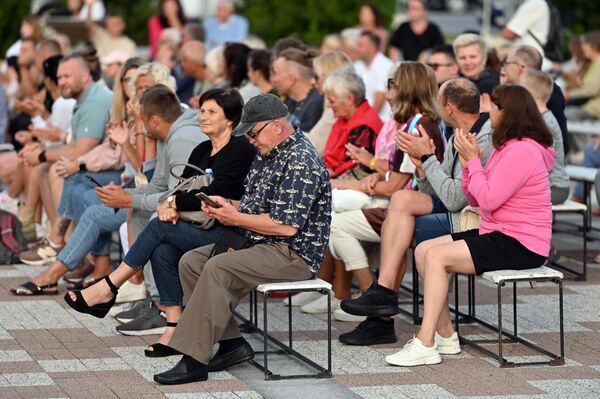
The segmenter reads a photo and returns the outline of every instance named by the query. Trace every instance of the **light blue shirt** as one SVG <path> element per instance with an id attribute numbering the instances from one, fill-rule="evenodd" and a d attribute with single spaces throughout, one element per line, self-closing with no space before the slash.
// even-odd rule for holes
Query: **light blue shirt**
<path id="1" fill-rule="evenodd" d="M 246 18 L 238 15 L 232 14 L 229 18 L 228 22 L 223 24 L 215 17 L 210 18 L 204 21 L 204 26 L 206 34 L 205 44 L 208 50 L 218 46 L 227 42 L 238 42 L 246 38 L 248 34 L 248 22 Z"/>

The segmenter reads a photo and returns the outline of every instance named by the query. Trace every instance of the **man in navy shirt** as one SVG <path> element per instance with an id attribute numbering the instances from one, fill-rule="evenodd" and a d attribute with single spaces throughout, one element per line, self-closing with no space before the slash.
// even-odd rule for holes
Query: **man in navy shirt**
<path id="1" fill-rule="evenodd" d="M 301 131 L 293 128 L 287 109 L 276 96 L 268 93 L 251 98 L 244 107 L 240 125 L 233 131 L 235 136 L 246 135 L 259 152 L 246 179 L 246 192 L 239 203 L 232 203 L 221 197 L 210 197 L 221 206 L 213 207 L 204 203 L 203 210 L 237 234 L 234 240 L 246 242 L 242 249 L 213 255 L 213 244 L 185 253 L 180 262 L 180 277 L 187 304 L 169 345 L 184 355 L 172 369 L 154 376 L 155 381 L 164 384 L 177 384 L 206 380 L 209 371 L 217 371 L 253 358 L 254 354 L 251 347 L 241 336 L 232 314 L 240 299 L 249 293 L 259 284 L 273 282 L 305 280 L 315 276 L 323 259 L 330 232 L 331 194 L 329 175 L 317 152 Z M 211 359 L 213 344 L 220 343 L 218 353 Z M 226 246 L 234 243 L 231 234 Z"/>

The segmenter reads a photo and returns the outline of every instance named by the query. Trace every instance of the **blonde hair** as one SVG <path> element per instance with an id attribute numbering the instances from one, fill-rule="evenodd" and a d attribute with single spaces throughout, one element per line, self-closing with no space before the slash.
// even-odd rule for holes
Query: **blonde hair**
<path id="1" fill-rule="evenodd" d="M 480 48 L 481 55 L 485 58 L 487 54 L 487 49 L 486 43 L 481 36 L 476 34 L 470 33 L 466 33 L 460 35 L 456 37 L 452 44 L 455 55 L 458 59 L 458 50 L 461 48 L 470 46 L 474 44 L 478 44 Z"/>
<path id="2" fill-rule="evenodd" d="M 128 99 L 126 97 L 125 88 L 122 84 L 122 80 L 129 70 L 136 69 L 145 63 L 144 60 L 138 57 L 129 58 L 121 67 L 113 85 L 113 96 L 111 110 L 111 123 L 121 123 L 127 120 L 126 104 Z M 134 93 L 130 89 L 130 87 L 128 87 L 130 93 Z"/>
<path id="3" fill-rule="evenodd" d="M 352 62 L 350 58 L 342 51 L 337 50 L 320 56 L 313 59 L 313 66 L 315 74 L 319 80 L 323 82 L 337 69 L 348 66 L 352 67 Z"/>
<path id="4" fill-rule="evenodd" d="M 435 123 L 439 123 L 440 117 L 437 108 L 437 96 L 438 86 L 434 71 L 429 67 L 416 61 L 405 61 L 400 64 L 395 71 L 393 77 L 396 90 L 394 112 L 394 118 L 399 123 L 404 123 L 418 111 L 422 114 L 427 116 Z"/>
<path id="5" fill-rule="evenodd" d="M 141 65 L 137 70 L 130 82 L 130 89 L 133 94 L 135 91 L 135 85 L 140 76 L 150 76 L 154 78 L 156 84 L 162 84 L 168 87 L 171 91 L 176 92 L 176 83 L 175 79 L 171 74 L 169 68 L 162 64 L 153 62 Z"/>
<path id="6" fill-rule="evenodd" d="M 213 48 L 206 54 L 205 61 L 206 66 L 209 77 L 207 78 L 213 83 L 219 79 L 224 77 L 225 71 L 224 45 L 220 45 Z"/>
<path id="7" fill-rule="evenodd" d="M 535 99 L 545 104 L 549 100 L 552 93 L 554 84 L 552 78 L 548 73 L 541 71 L 527 68 L 525 73 L 521 80 L 520 85 L 527 89 Z"/>

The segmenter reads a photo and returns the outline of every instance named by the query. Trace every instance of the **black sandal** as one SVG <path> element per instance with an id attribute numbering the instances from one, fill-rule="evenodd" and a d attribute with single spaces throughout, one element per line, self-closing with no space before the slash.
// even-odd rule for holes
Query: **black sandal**
<path id="1" fill-rule="evenodd" d="M 10 288 L 11 293 L 17 296 L 30 296 L 53 295 L 58 295 L 58 289 L 48 291 L 44 291 L 45 289 L 54 288 L 58 287 L 58 283 L 53 283 L 39 286 L 32 282 L 33 281 L 29 281 L 16 288 Z"/>
<path id="2" fill-rule="evenodd" d="M 87 288 L 103 280 L 106 276 L 101 277 L 97 279 L 87 276 L 87 277 L 78 282 L 70 283 L 71 285 L 72 286 L 68 289 L 72 291 L 77 290 L 82 290 Z"/>
<path id="3" fill-rule="evenodd" d="M 118 292 L 118 288 L 114 285 L 108 276 L 104 277 L 104 279 L 108 284 L 113 295 L 113 298 L 109 302 L 97 304 L 92 306 L 88 305 L 79 290 L 75 291 L 69 291 L 74 293 L 76 297 L 76 300 L 72 300 L 68 292 L 65 294 L 64 299 L 67 304 L 76 311 L 94 316 L 98 318 L 104 318 L 111 308 L 115 303 Z"/>
<path id="4" fill-rule="evenodd" d="M 144 352 L 146 357 L 164 357 L 176 355 L 180 355 L 181 353 L 175 349 L 167 345 L 160 343 L 156 343 L 149 346 Z M 174 322 L 167 322 L 167 327 L 176 327 L 178 323 Z M 152 348 L 152 350 L 148 349 Z"/>

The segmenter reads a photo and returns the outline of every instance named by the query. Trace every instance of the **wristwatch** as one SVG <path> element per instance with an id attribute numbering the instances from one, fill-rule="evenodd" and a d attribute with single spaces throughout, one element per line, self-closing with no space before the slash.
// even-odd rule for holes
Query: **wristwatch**
<path id="1" fill-rule="evenodd" d="M 87 171 L 87 167 L 84 161 L 80 161 L 79 163 L 79 167 L 78 168 L 80 172 L 85 172 Z"/>
<path id="2" fill-rule="evenodd" d="M 420 157 L 420 160 L 422 164 L 426 162 L 430 157 L 434 155 L 435 154 L 425 154 Z"/>
<path id="3" fill-rule="evenodd" d="M 167 202 L 169 206 L 169 207 L 173 207 L 172 206 L 175 200 L 175 196 L 173 195 L 171 195 L 167 197 Z"/>

